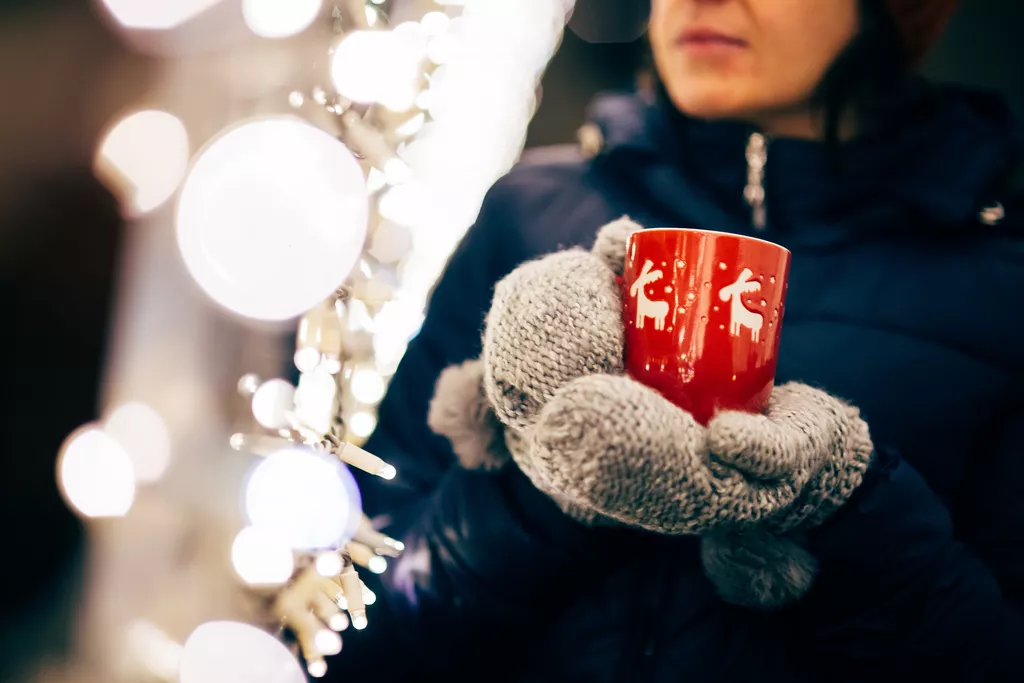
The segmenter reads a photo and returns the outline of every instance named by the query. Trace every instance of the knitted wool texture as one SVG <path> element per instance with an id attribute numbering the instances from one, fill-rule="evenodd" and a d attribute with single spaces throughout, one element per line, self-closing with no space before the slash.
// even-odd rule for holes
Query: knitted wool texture
<path id="1" fill-rule="evenodd" d="M 497 467 L 511 457 L 520 469 L 571 516 L 586 524 L 623 524 L 669 535 L 707 535 L 706 568 L 725 599 L 740 604 L 775 606 L 797 599 L 809 586 L 813 570 L 806 552 L 782 535 L 819 524 L 846 501 L 862 480 L 873 450 L 866 424 L 855 409 L 819 390 L 798 383 L 776 387 L 764 415 L 727 412 L 717 415 L 706 428 L 653 390 L 624 375 L 622 301 L 615 275 L 621 272 L 628 235 L 640 227 L 624 218 L 603 228 L 592 251 L 562 251 L 519 267 L 497 285 L 485 328 L 483 357 L 443 372 L 429 415 L 430 427 L 449 438 L 464 467 Z"/>

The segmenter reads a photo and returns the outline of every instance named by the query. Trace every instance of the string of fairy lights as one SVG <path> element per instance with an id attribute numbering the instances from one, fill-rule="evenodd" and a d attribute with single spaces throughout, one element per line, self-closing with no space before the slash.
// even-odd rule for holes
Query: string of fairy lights
<path id="1" fill-rule="evenodd" d="M 218 620 L 198 624 L 183 643 L 165 634 L 159 623 L 135 622 L 126 631 L 128 649 L 138 653 L 154 680 L 206 683 L 229 681 L 300 681 L 326 673 L 327 657 L 341 650 L 341 630 L 369 626 L 375 597 L 359 578 L 359 571 L 384 572 L 403 544 L 380 533 L 362 513 L 352 467 L 389 480 L 402 473 L 361 446 L 376 424 L 375 409 L 410 339 L 418 332 L 428 293 L 452 250 L 474 219 L 487 188 L 517 160 L 528 122 L 536 108 L 538 80 L 560 39 L 573 3 L 565 0 L 104 0 L 99 7 L 140 49 L 160 49 L 228 31 L 188 32 L 212 18 L 244 25 L 250 39 L 279 42 L 314 33 L 324 36 L 322 69 L 301 83 L 276 88 L 269 107 L 226 123 L 193 150 L 194 127 L 172 112 L 153 108 L 128 114 L 112 126 L 97 152 L 97 170 L 121 190 L 129 217 L 149 216 L 171 201 L 178 255 L 197 287 L 229 317 L 259 326 L 284 324 L 296 329 L 292 375 L 299 381 L 245 374 L 236 386 L 251 408 L 251 420 L 230 433 L 229 448 L 256 458 L 240 487 L 243 526 L 225 552 L 238 581 L 265 606 L 265 624 Z M 131 517 L 134 501 L 159 485 L 176 460 L 161 413 L 139 400 L 109 406 L 102 422 L 85 426 L 69 437 L 59 457 L 58 481 L 68 503 L 86 519 Z M 273 636 L 287 632 L 298 653 Z"/>

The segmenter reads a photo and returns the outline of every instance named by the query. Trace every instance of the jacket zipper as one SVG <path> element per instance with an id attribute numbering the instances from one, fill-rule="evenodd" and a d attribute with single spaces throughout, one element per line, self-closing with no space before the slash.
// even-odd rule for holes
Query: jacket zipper
<path id="1" fill-rule="evenodd" d="M 746 148 L 747 174 L 747 182 L 744 192 L 744 197 L 752 212 L 752 224 L 756 231 L 764 231 L 767 223 L 766 202 L 764 180 L 765 165 L 767 161 L 768 139 L 762 133 L 754 133 L 749 136 Z"/>
<path id="2" fill-rule="evenodd" d="M 667 568 L 659 568 L 658 574 L 651 583 L 656 589 L 648 592 L 650 602 L 642 601 L 636 613 L 639 622 L 636 634 L 627 650 L 628 654 L 626 661 L 629 667 L 622 673 L 625 680 L 646 681 L 654 669 L 655 645 L 662 626 L 660 616 L 664 601 L 667 597 L 671 575 Z M 752 133 L 746 145 L 747 183 L 744 189 L 744 197 L 752 212 L 751 218 L 754 229 L 759 232 L 766 230 L 767 220 L 764 174 L 767 160 L 768 138 L 760 133 Z"/>

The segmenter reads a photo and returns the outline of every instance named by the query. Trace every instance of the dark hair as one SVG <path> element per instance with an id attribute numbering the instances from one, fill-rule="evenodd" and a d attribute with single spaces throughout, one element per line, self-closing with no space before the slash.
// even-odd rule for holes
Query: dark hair
<path id="1" fill-rule="evenodd" d="M 859 125 L 872 129 L 882 125 L 893 113 L 905 107 L 909 72 L 905 64 L 903 41 L 898 27 L 886 6 L 885 0 L 859 0 L 861 26 L 856 36 L 832 64 L 813 94 L 811 103 L 822 115 L 824 140 L 829 147 L 837 148 L 840 141 L 840 128 L 844 115 L 851 111 L 857 117 Z"/>

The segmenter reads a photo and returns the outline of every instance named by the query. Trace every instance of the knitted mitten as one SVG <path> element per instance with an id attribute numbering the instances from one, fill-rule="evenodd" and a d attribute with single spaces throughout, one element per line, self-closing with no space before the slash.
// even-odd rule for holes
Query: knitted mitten
<path id="1" fill-rule="evenodd" d="M 792 533 L 820 523 L 859 486 L 872 450 L 867 428 L 855 411 L 823 392 L 801 385 L 778 386 L 764 415 L 721 413 L 706 428 L 653 390 L 625 376 L 623 369 L 623 327 L 621 295 L 616 277 L 621 272 L 628 235 L 640 227 L 624 219 L 603 228 L 592 251 L 570 250 L 522 265 L 498 284 L 486 324 L 483 359 L 449 369 L 442 375 L 429 416 L 432 428 L 449 437 L 464 466 L 494 466 L 512 458 L 527 476 L 573 517 L 587 524 L 618 523 L 660 533 L 702 535 L 704 567 L 726 601 L 768 607 L 788 603 L 806 592 L 814 573 L 814 562 Z"/>

